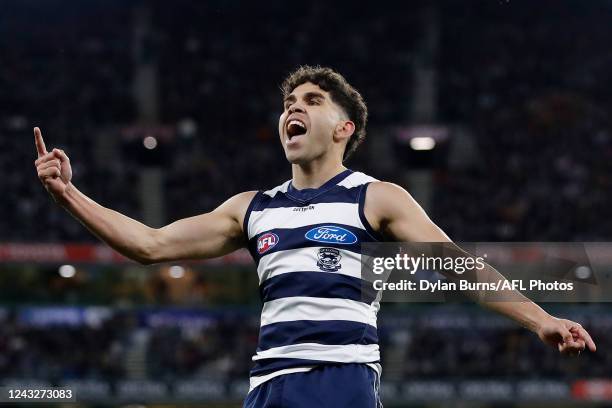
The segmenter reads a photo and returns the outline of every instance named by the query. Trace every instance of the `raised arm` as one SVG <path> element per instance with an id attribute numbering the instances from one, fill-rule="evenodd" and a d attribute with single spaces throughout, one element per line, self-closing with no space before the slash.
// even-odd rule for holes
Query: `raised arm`
<path id="1" fill-rule="evenodd" d="M 149 227 L 135 220 L 97 203 L 78 190 L 71 182 L 72 176 L 70 161 L 64 151 L 57 149 L 47 152 L 40 129 L 34 128 L 35 141 L 38 157 L 35 163 L 40 180 L 53 199 L 99 238 L 123 255 L 143 264 L 148 264 L 173 260 L 217 257 L 233 251 L 245 245 L 243 236 L 242 223 L 249 204 L 256 192 L 245 192 L 232 197 L 212 212 L 180 220 L 159 229 Z"/>
<path id="2" fill-rule="evenodd" d="M 391 183 L 375 182 L 368 187 L 364 209 L 366 217 L 374 229 L 378 230 L 387 239 L 400 242 L 444 242 L 454 245 L 450 239 L 439 227 L 435 225 L 416 201 L 402 188 Z M 579 324 L 570 320 L 555 318 L 518 292 L 515 292 L 517 301 L 481 301 L 477 299 L 481 305 L 510 318 L 537 334 L 544 343 L 558 348 L 561 353 L 573 355 L 579 354 L 587 345 L 591 351 L 595 351 L 595 344 L 586 330 Z M 487 268 L 484 275 L 496 280 L 506 279 L 493 268 L 485 264 Z M 458 246 L 457 251 L 463 251 Z"/>

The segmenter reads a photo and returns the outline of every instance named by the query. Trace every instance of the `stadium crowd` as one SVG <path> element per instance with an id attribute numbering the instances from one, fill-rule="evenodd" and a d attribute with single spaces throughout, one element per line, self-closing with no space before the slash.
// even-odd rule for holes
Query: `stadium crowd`
<path id="1" fill-rule="evenodd" d="M 477 6 L 469 9 L 470 16 L 457 1 L 447 8 L 444 21 L 448 38 L 442 41 L 440 101 L 441 116 L 446 120 L 469 123 L 477 139 L 479 153 L 476 162 L 466 168 L 456 168 L 441 176 L 434 215 L 450 234 L 463 240 L 536 241 L 585 241 L 610 240 L 612 229 L 609 207 L 612 178 L 612 123 L 610 119 L 612 96 L 607 90 L 612 86 L 612 57 L 604 40 L 612 35 L 612 26 L 604 22 L 612 13 L 610 6 L 597 2 L 581 8 L 576 2 L 555 2 L 546 1 L 524 7 L 500 6 L 494 2 L 476 2 Z"/>
<path id="2" fill-rule="evenodd" d="M 31 379 L 63 381 L 72 379 L 118 381 L 135 376 L 162 381 L 172 381 L 202 378 L 245 379 L 251 366 L 250 358 L 257 344 L 258 318 L 255 312 L 223 313 L 216 316 L 195 312 L 188 318 L 173 316 L 174 321 L 151 318 L 147 320 L 138 310 L 112 311 L 105 319 L 79 322 L 69 321 L 41 324 L 39 319 L 31 319 L 17 308 L 0 315 L 0 379 Z M 391 381 L 496 377 L 510 379 L 573 379 L 583 377 L 607 377 L 612 361 L 608 353 L 586 354 L 579 359 L 559 358 L 555 351 L 546 347 L 532 334 L 499 317 L 476 313 L 470 307 L 456 310 L 429 309 L 426 314 L 408 312 L 383 314 L 380 323 L 380 341 L 385 379 Z M 597 340 L 599 349 L 604 350 L 612 346 L 606 332 L 612 325 L 609 315 L 595 311 L 591 317 L 582 317 L 583 323 Z M 140 337 L 145 359 L 136 363 L 129 356 Z"/>
<path id="3" fill-rule="evenodd" d="M 476 137 L 477 156 L 472 164 L 436 166 L 432 217 L 453 237 L 460 240 L 606 240 L 612 230 L 608 209 L 612 144 L 610 132 L 610 54 L 604 39 L 610 35 L 610 25 L 605 23 L 610 10 L 595 2 L 578 10 L 572 1 L 526 5 L 476 1 L 465 7 L 458 1 L 438 2 L 439 52 L 435 59 L 438 81 L 438 123 L 462 124 Z M 276 121 L 280 110 L 279 83 L 289 70 L 302 63 L 331 65 L 345 74 L 369 102 L 371 138 L 384 126 L 410 122 L 412 76 L 411 67 L 417 53 L 421 5 L 415 4 L 372 9 L 370 13 L 348 6 L 346 18 L 360 28 L 343 37 L 324 5 L 316 3 L 297 16 L 280 3 L 270 2 L 264 10 L 254 4 L 227 5 L 220 2 L 180 1 L 176 8 L 161 2 L 151 2 L 150 60 L 155 61 L 159 72 L 159 122 L 178 129 L 166 153 L 171 159 L 164 163 L 166 222 L 207 211 L 237 192 L 273 186 L 291 176 L 277 141 Z M 25 1 L 2 14 L 0 53 L 4 56 L 0 71 L 1 97 L 0 135 L 6 148 L 0 156 L 3 189 L 8 195 L 1 205 L 4 213 L 16 215 L 0 219 L 1 241 L 73 241 L 94 240 L 87 231 L 45 200 L 31 165 L 34 155 L 30 135 L 32 125 L 41 125 L 50 145 L 63 147 L 73 160 L 75 185 L 103 204 L 137 218 L 143 218 L 137 188 L 140 160 L 128 151 L 112 159 L 100 159 L 96 138 L 120 138 L 118 128 L 138 123 L 137 106 L 132 92 L 134 72 L 132 10 L 113 0 L 102 5 L 73 4 L 71 12 Z M 361 152 L 348 165 L 377 175 L 377 162 Z M 31 30 L 21 31 L 31 13 L 46 15 Z M 399 179 L 404 167 L 400 156 L 398 172 L 381 176 Z M 100 24 L 87 24 L 88 18 L 94 16 Z"/>
<path id="4" fill-rule="evenodd" d="M 612 55 L 605 39 L 612 37 L 612 5 L 599 1 L 548 0 L 535 3 L 448 0 L 437 2 L 439 45 L 435 62 L 437 77 L 437 124 L 458 124 L 474 136 L 476 154 L 471 162 L 437 164 L 432 168 L 434 197 L 430 215 L 454 240 L 465 241 L 606 241 L 612 236 L 611 196 L 612 186 Z M 343 20 L 350 21 L 350 36 L 324 3 L 315 3 L 298 14 L 281 2 L 257 3 L 181 0 L 170 2 L 148 1 L 152 17 L 149 56 L 158 69 L 159 116 L 155 125 L 167 125 L 177 130 L 163 152 L 169 156 L 163 163 L 166 222 L 207 211 L 239 191 L 272 187 L 291 176 L 277 139 L 277 119 L 281 109 L 279 82 L 292 69 L 303 63 L 329 65 L 343 73 L 364 95 L 370 110 L 370 138 L 381 137 L 374 130 L 411 122 L 412 66 L 418 52 L 417 40 L 423 24 L 420 12 L 426 2 L 358 7 L 345 0 Z M 0 203 L 0 242 L 92 242 L 96 238 L 48 199 L 35 175 L 32 126 L 41 126 L 49 147 L 60 146 L 71 156 L 76 186 L 97 201 L 131 217 L 143 219 L 137 183 L 143 163 L 127 148 L 111 159 L 101 150 L 108 138 L 123 138 L 121 129 L 140 123 L 133 89 L 135 72 L 133 10 L 121 1 L 45 3 L 15 0 L 0 15 L 0 161 L 2 199 Z M 126 363 L 136 337 L 145 335 L 144 377 L 170 380 L 218 375 L 246 379 L 257 340 L 257 317 L 241 320 L 228 316 L 194 328 L 173 326 L 153 327 L 139 322 L 135 314 L 116 311 L 100 324 L 38 326 L 21 319 L 17 309 L 0 309 L 0 378 L 105 379 L 116 381 L 134 374 Z M 500 320 L 480 326 L 457 324 L 472 317 L 471 308 L 436 325 L 429 313 L 402 319 L 382 315 L 380 333 L 385 379 L 480 377 L 553 377 L 563 375 L 609 377 L 610 354 L 587 354 L 576 360 L 560 359 L 527 331 Z M 580 317 L 603 351 L 611 347 L 609 318 Z M 379 177 L 378 164 L 361 151 L 347 165 Z M 398 182 L 411 165 L 398 157 L 398 171 L 390 179 Z"/>

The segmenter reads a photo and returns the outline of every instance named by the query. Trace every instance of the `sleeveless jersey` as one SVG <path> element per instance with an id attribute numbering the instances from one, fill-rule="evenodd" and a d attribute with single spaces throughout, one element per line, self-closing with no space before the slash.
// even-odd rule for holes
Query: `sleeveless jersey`
<path id="1" fill-rule="evenodd" d="M 277 375 L 308 370 L 317 365 L 329 363 L 369 363 L 380 375 L 380 358 L 376 322 L 379 303 L 376 291 L 366 290 L 361 279 L 361 243 L 379 241 L 379 236 L 368 223 L 363 212 L 367 184 L 377 180 L 362 173 L 345 170 L 317 189 L 295 190 L 290 180 L 275 188 L 255 195 L 245 215 L 244 230 L 248 240 L 248 248 L 257 265 L 260 293 L 263 304 L 258 347 L 253 359 L 255 365 L 251 372 L 251 389 Z"/>

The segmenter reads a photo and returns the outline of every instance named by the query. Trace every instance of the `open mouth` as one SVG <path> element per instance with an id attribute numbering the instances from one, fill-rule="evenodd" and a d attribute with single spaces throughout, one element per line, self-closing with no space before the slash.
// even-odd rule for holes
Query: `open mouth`
<path id="1" fill-rule="evenodd" d="M 302 135 L 306 133 L 307 129 L 305 125 L 302 121 L 295 119 L 293 119 L 288 121 L 286 129 L 287 129 L 287 136 L 290 141 L 293 137 Z"/>

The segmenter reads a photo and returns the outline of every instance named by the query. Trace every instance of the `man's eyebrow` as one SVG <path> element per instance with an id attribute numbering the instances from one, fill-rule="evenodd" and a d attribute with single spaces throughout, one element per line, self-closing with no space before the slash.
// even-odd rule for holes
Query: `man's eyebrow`
<path id="1" fill-rule="evenodd" d="M 315 92 L 311 91 L 312 92 L 307 92 L 304 96 L 305 99 L 311 99 L 318 98 L 325 99 L 325 95 L 319 92 Z"/>
<path id="2" fill-rule="evenodd" d="M 319 92 L 313 91 L 304 94 L 303 98 L 306 99 L 312 99 L 316 98 L 325 99 L 325 95 Z M 293 94 L 291 94 L 284 98 L 284 102 L 295 102 L 297 97 Z"/>

